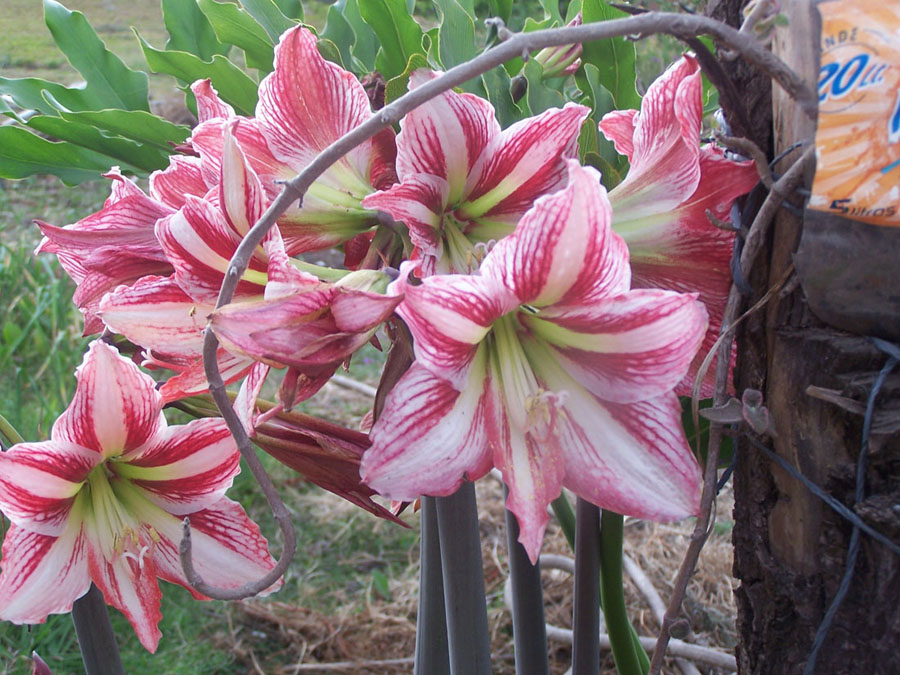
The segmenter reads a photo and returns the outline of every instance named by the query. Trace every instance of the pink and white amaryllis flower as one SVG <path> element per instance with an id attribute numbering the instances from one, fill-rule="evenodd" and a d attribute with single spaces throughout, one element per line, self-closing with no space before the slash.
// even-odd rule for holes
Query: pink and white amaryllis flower
<path id="1" fill-rule="evenodd" d="M 723 150 L 713 145 L 700 146 L 702 115 L 702 86 L 699 66 L 692 56 L 686 55 L 650 86 L 639 110 L 614 111 L 604 116 L 599 128 L 631 162 L 626 179 L 608 194 L 613 210 L 612 228 L 628 243 L 633 273 L 633 285 L 699 293 L 710 314 L 710 329 L 683 390 L 689 392 L 697 367 L 718 336 L 731 282 L 730 263 L 735 235 L 712 225 L 706 211 L 720 220 L 729 221 L 731 207 L 737 197 L 750 191 L 759 178 L 752 162 L 738 162 L 725 158 Z M 703 396 L 712 396 L 714 366 L 703 386 Z"/>
<path id="2" fill-rule="evenodd" d="M 161 617 L 158 578 L 187 587 L 197 599 L 205 599 L 190 588 L 180 566 L 178 550 L 185 516 L 192 525 L 193 562 L 204 579 L 215 586 L 235 588 L 261 577 L 274 567 L 265 538 L 239 505 L 223 496 L 239 469 L 239 453 L 222 419 L 200 419 L 183 426 L 168 427 L 162 413 L 162 401 L 151 379 L 104 342 L 93 342 L 77 374 L 78 383 L 73 402 L 53 426 L 50 441 L 17 444 L 0 456 L 0 509 L 12 523 L 4 538 L 0 579 L 0 618 L 17 623 L 40 623 L 50 614 L 70 611 L 74 601 L 88 591 L 92 581 L 102 592 L 107 602 L 125 613 L 145 648 L 154 652 L 161 636 L 157 623 Z"/>
<path id="3" fill-rule="evenodd" d="M 287 405 L 309 397 L 326 383 L 341 364 L 347 362 L 354 353 L 372 339 L 376 330 L 392 313 L 403 298 L 383 295 L 389 279 L 382 271 L 360 270 L 348 274 L 337 282 L 313 284 L 298 289 L 294 292 L 270 299 L 232 303 L 215 311 L 210 318 L 210 327 L 229 352 L 264 362 L 276 367 L 288 365 L 287 386 L 283 387 L 282 398 Z"/>
<path id="4" fill-rule="evenodd" d="M 175 370 L 179 374 L 167 382 L 161 390 L 166 402 L 204 391 L 208 388 L 202 361 L 203 330 L 214 306 L 231 258 L 243 237 L 266 209 L 268 202 L 260 181 L 232 132 L 237 123 L 233 121 L 224 131 L 219 183 L 203 198 L 187 195 L 181 208 L 156 222 L 156 237 L 175 273 L 170 277 L 146 276 L 130 286 L 119 286 L 100 301 L 99 313 L 106 326 L 146 349 L 147 365 Z M 252 256 L 247 270 L 237 286 L 235 297 L 239 299 L 257 299 L 307 284 L 317 285 L 318 281 L 293 268 L 284 251 L 278 229 L 273 229 Z M 219 349 L 219 367 L 226 382 L 237 379 L 252 366 L 253 360 Z"/>
<path id="5" fill-rule="evenodd" d="M 401 183 L 362 200 L 365 207 L 384 211 L 407 225 L 414 248 L 412 258 L 422 260 L 420 274 L 465 273 L 477 268 L 487 244 L 511 233 L 518 221 L 538 197 L 558 189 L 566 181 L 565 159 L 576 155 L 578 131 L 589 112 L 584 106 L 570 104 L 517 123 L 502 132 L 489 102 L 471 94 L 448 91 L 412 111 L 400 122 L 401 131 L 397 138 L 397 172 Z M 420 86 L 439 74 L 425 70 L 417 70 L 410 76 L 410 89 Z"/>
<path id="6" fill-rule="evenodd" d="M 435 275 L 414 286 L 402 275 L 389 290 L 406 295 L 397 311 L 413 332 L 416 361 L 394 389 L 371 433 L 373 446 L 362 459 L 363 481 L 395 500 L 411 500 L 420 495 L 449 495 L 466 479 L 475 480 L 496 465 L 510 489 L 508 505 L 521 525 L 520 541 L 536 561 L 548 517 L 546 508 L 564 486 L 596 505 L 641 518 L 674 519 L 697 513 L 700 471 L 682 432 L 679 403 L 671 389 L 683 378 L 706 330 L 706 311 L 694 295 L 654 289 L 631 290 L 627 247 L 610 228 L 610 207 L 597 172 L 569 160 L 566 188 L 539 199 L 523 218 L 512 235 L 500 241 L 485 258 L 477 275 Z"/>
<path id="7" fill-rule="evenodd" d="M 368 97 L 362 85 L 353 74 L 324 59 L 317 50 L 317 39 L 308 29 L 299 26 L 283 34 L 275 52 L 275 70 L 261 82 L 256 115 L 253 119 L 235 118 L 233 109 L 220 101 L 207 82 L 197 82 L 193 88 L 204 121 L 192 132 L 191 145 L 201 156 L 204 173 L 210 184 L 218 180 L 225 126 L 237 119 L 235 134 L 270 200 L 282 190 L 276 182 L 292 179 L 329 145 L 370 118 L 372 114 Z M 394 132 L 389 127 L 352 150 L 316 180 L 304 197 L 302 207 L 292 206 L 277 221 L 289 254 L 332 247 L 366 231 L 376 223 L 375 213 L 361 205 L 363 198 L 378 189 L 386 188 L 396 181 Z"/>
<path id="8" fill-rule="evenodd" d="M 73 300 L 85 316 L 84 335 L 102 331 L 103 325 L 97 314 L 99 302 L 104 294 L 121 284 L 131 283 L 144 276 L 169 274 L 174 270 L 155 236 L 154 227 L 158 220 L 175 212 L 183 202 L 185 194 L 203 195 L 206 190 L 200 177 L 199 165 L 195 158 L 175 157 L 167 170 L 155 172 L 151 175 L 149 196 L 114 168 L 104 176 L 112 180 L 111 193 L 101 210 L 63 228 L 36 220 L 44 236 L 35 253 L 51 252 L 56 254 L 62 266 L 77 285 Z"/>

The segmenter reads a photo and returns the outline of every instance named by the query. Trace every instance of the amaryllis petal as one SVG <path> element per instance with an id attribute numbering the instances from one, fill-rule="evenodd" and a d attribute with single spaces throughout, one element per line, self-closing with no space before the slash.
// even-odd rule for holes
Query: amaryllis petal
<path id="1" fill-rule="evenodd" d="M 700 177 L 698 161 L 699 151 L 699 133 L 702 120 L 702 86 L 699 66 L 693 57 L 685 56 L 652 84 L 643 100 L 640 113 L 634 117 L 633 151 L 631 157 L 631 166 L 625 180 L 616 189 L 616 201 L 637 215 L 647 209 L 657 212 L 675 208 L 695 191 Z M 614 134 L 621 134 L 622 120 L 616 116 L 612 125 Z M 605 132 L 602 120 L 599 128 Z"/>
<path id="2" fill-rule="evenodd" d="M 586 302 L 590 298 L 621 293 L 629 288 L 629 270 L 626 245 L 610 228 L 610 209 L 605 190 L 599 182 L 600 174 L 593 169 L 580 167 L 576 160 L 568 160 L 568 183 L 563 190 L 539 199 L 523 218 L 513 234 L 498 242 L 482 263 L 482 275 L 500 279 L 515 292 L 521 303 L 541 306 L 559 302 L 571 303 Z"/>
<path id="3" fill-rule="evenodd" d="M 275 69 L 260 85 L 260 98 L 256 112 L 274 155 L 298 171 L 310 163 L 317 153 L 372 116 L 366 91 L 354 75 L 327 61 L 319 54 L 315 36 L 305 28 L 297 27 L 286 32 L 281 38 L 275 54 Z M 384 162 L 374 154 L 381 148 L 370 140 L 353 149 L 329 173 L 357 180 L 361 186 L 367 186 L 372 166 Z"/>
<path id="4" fill-rule="evenodd" d="M 540 358 L 556 359 L 579 383 L 600 398 L 625 403 L 655 397 L 675 387 L 684 375 L 706 333 L 707 311 L 694 295 L 651 289 L 645 289 L 606 299 L 601 303 L 574 308 L 556 307 L 535 316 L 523 316 L 523 324 L 551 350 Z"/>
<path id="5" fill-rule="evenodd" d="M 634 134 L 638 113 L 636 109 L 612 111 L 604 115 L 599 126 L 600 130 L 609 140 L 613 141 L 615 148 L 618 153 L 626 156 L 630 163 L 634 153 Z"/>
<path id="6" fill-rule="evenodd" d="M 161 425 L 161 402 L 152 382 L 132 363 L 121 358 L 115 349 L 99 341 L 94 341 L 90 346 L 82 364 L 76 371 L 77 389 L 70 405 L 54 424 L 51 434 L 53 440 L 67 441 L 100 452 L 105 459 L 140 446 L 159 432 Z"/>
<path id="7" fill-rule="evenodd" d="M 681 423 L 681 406 L 673 393 L 629 404 L 618 404 L 600 400 L 581 387 L 564 367 L 550 359 L 534 359 L 533 363 L 537 374 L 550 390 L 566 392 L 562 414 L 555 418 L 555 436 L 566 467 L 564 484 L 580 496 L 599 506 L 637 517 L 660 520 L 672 520 L 696 514 L 699 508 L 700 470 L 684 436 Z"/>
<path id="8" fill-rule="evenodd" d="M 565 465 L 552 436 L 540 436 L 529 429 L 528 414 L 522 401 L 495 401 L 499 441 L 493 447 L 493 463 L 502 472 L 504 482 L 509 488 L 506 506 L 516 516 L 520 530 L 519 541 L 525 549 L 533 563 L 537 562 L 544 533 L 549 520 L 547 509 L 549 503 L 560 495 L 565 469 Z M 507 383 L 501 364 L 492 363 L 494 381 Z M 509 398 L 515 398 L 515 392 L 505 390 L 502 395 Z"/>
<path id="9" fill-rule="evenodd" d="M 232 106 L 221 99 L 213 87 L 209 79 L 195 81 L 191 86 L 191 90 L 195 97 L 197 105 L 198 119 L 200 123 L 217 118 L 230 118 L 236 115 Z"/>
<path id="10" fill-rule="evenodd" d="M 184 515 L 205 508 L 219 500 L 230 486 L 234 477 L 239 471 L 239 452 L 225 422 L 220 417 L 193 420 L 187 424 L 166 429 L 152 446 L 130 457 L 117 468 L 117 474 L 130 480 L 135 486 L 143 489 L 149 499 L 168 512 L 177 515 Z"/>
<path id="11" fill-rule="evenodd" d="M 471 94 L 447 91 L 410 112 L 401 122 L 401 131 L 397 138 L 397 173 L 402 182 L 418 174 L 426 174 L 445 180 L 449 188 L 448 199 L 456 203 L 462 196 L 469 174 L 487 145 L 501 131 L 490 102 Z M 421 69 L 411 73 L 409 84 L 410 91 L 436 77 L 438 73 Z"/>
<path id="12" fill-rule="evenodd" d="M 73 501 L 88 474 L 101 460 L 98 453 L 67 442 L 51 441 L 20 444 L 9 450 L 0 454 L 0 509 L 12 522 L 44 535 L 60 536 L 66 525 Z"/>
<path id="13" fill-rule="evenodd" d="M 189 194 L 200 197 L 206 194 L 209 188 L 203 178 L 200 158 L 176 155 L 172 155 L 170 159 L 170 165 L 164 170 L 156 171 L 151 174 L 149 180 L 149 190 L 151 197 L 175 209 L 179 208 L 184 205 L 185 195 Z"/>
<path id="14" fill-rule="evenodd" d="M 175 279 L 185 292 L 198 302 L 215 303 L 230 260 L 240 240 L 229 224 L 220 208 L 208 201 L 188 196 L 185 205 L 175 214 L 159 221 L 156 226 L 157 237 L 175 269 Z M 251 258 L 249 266 L 237 287 L 236 294 L 246 296 L 263 295 L 265 284 L 266 261 L 260 252 L 256 252 Z"/>
<path id="15" fill-rule="evenodd" d="M 114 331 L 128 338 L 131 342 L 163 354 L 190 356 L 198 356 L 202 348 L 202 331 L 206 324 L 208 315 L 212 313 L 215 305 L 198 303 L 188 296 L 172 278 L 145 277 L 131 286 L 121 286 L 106 295 L 100 303 L 99 312 L 104 322 Z"/>
<path id="16" fill-rule="evenodd" d="M 362 202 L 364 207 L 387 212 L 395 220 L 405 223 L 409 229 L 410 237 L 417 250 L 417 257 L 423 258 L 423 271 L 426 276 L 434 273 L 434 259 L 442 257 L 442 216 L 448 202 L 449 187 L 446 181 L 442 178 L 425 174 L 415 174 L 405 178 L 403 182 L 388 189 L 368 196 Z"/>
<path id="17" fill-rule="evenodd" d="M 155 652 L 162 634 L 157 626 L 163 615 L 160 608 L 161 594 L 157 580 L 157 571 L 151 558 L 145 554 L 132 557 L 120 556 L 111 560 L 102 555 L 99 547 L 87 546 L 88 567 L 91 578 L 94 583 L 103 594 L 105 601 L 122 612 L 131 624 L 141 643 L 151 653 Z"/>
<path id="18" fill-rule="evenodd" d="M 159 390 L 162 400 L 167 403 L 189 396 L 207 392 L 210 387 L 205 373 L 205 369 L 201 355 L 188 359 L 166 362 L 160 357 L 153 355 L 152 361 L 156 366 L 164 367 L 177 371 L 177 375 L 168 379 Z M 224 349 L 218 349 L 216 353 L 218 367 L 224 383 L 229 384 L 243 377 L 254 364 L 253 360 L 237 355 L 232 354 Z"/>
<path id="19" fill-rule="evenodd" d="M 64 613 L 70 611 L 74 601 L 88 591 L 91 583 L 80 522 L 73 522 L 58 536 L 43 535 L 12 524 L 5 533 L 0 578 L 0 619 L 19 624 L 43 623 L 48 614 Z"/>
<path id="20" fill-rule="evenodd" d="M 261 578 L 274 567 L 274 561 L 268 551 L 268 542 L 240 505 L 226 498 L 222 498 L 207 508 L 188 515 L 191 527 L 192 559 L 195 569 L 206 582 L 216 587 L 233 589 Z M 182 537 L 182 521 L 158 509 L 155 513 L 148 513 L 146 522 L 158 533 L 161 543 L 151 552 L 159 577 L 191 589 L 185 578 L 178 556 L 178 545 Z M 259 595 L 265 595 L 278 589 L 283 584 L 281 579 Z M 192 591 L 198 599 L 204 597 Z"/>
<path id="21" fill-rule="evenodd" d="M 234 137 L 233 130 L 237 124 L 233 123 L 225 128 L 225 132 L 222 162 L 221 180 L 219 184 L 219 202 L 222 206 L 228 222 L 239 237 L 243 237 L 260 217 L 267 207 L 267 200 L 257 175 L 248 162 L 239 143 Z"/>
<path id="22" fill-rule="evenodd" d="M 673 393 L 657 398 L 630 404 L 600 403 L 588 396 L 572 395 L 565 406 L 569 415 L 560 421 L 559 438 L 567 469 L 565 483 L 573 492 L 604 508 L 608 508 L 640 518 L 656 520 L 675 520 L 699 513 L 700 470 L 688 446 L 681 427 L 681 406 Z M 596 443 L 599 428 L 603 428 L 601 444 Z M 591 420 L 584 427 L 575 420 Z"/>
<path id="23" fill-rule="evenodd" d="M 466 480 L 476 480 L 491 468 L 489 406 L 490 384 L 483 351 L 475 357 L 476 366 L 470 369 L 468 379 L 461 391 L 417 364 L 413 365 L 390 392 L 378 423 L 371 432 L 373 447 L 362 456 L 361 469 L 362 479 L 376 491 L 395 500 L 411 501 L 421 495 L 450 495 Z"/>
<path id="24" fill-rule="evenodd" d="M 469 175 L 465 193 L 465 201 L 458 214 L 465 218 L 488 216 L 493 220 L 505 220 L 512 223 L 532 205 L 536 197 L 559 188 L 565 182 L 567 170 L 564 159 L 574 157 L 577 150 L 577 138 L 580 128 L 590 111 L 584 106 L 570 103 L 561 109 L 551 109 L 535 117 L 517 122 L 492 140 Z"/>
<path id="25" fill-rule="evenodd" d="M 421 285 L 414 286 L 408 283 L 405 275 L 411 267 L 403 265 L 399 279 L 391 285 L 391 293 L 405 296 L 397 310 L 413 334 L 416 360 L 426 368 L 460 386 L 467 376 L 466 372 L 476 351 L 476 345 L 486 336 L 495 320 L 519 304 L 515 295 L 499 282 L 488 277 L 468 276 L 446 276 L 442 275 L 427 277 Z"/>

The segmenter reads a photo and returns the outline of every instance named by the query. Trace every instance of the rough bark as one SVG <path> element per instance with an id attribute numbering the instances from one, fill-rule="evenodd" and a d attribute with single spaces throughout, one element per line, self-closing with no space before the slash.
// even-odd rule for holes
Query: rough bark
<path id="1" fill-rule="evenodd" d="M 736 504 L 734 536 L 739 632 L 738 660 L 741 673 L 777 674 L 803 672 L 816 632 L 843 576 L 851 527 L 798 482 L 746 442 L 739 442 L 734 482 Z M 809 384 L 839 391 L 862 402 L 886 357 L 864 338 L 823 325 L 810 311 L 801 285 L 783 297 L 777 296 L 748 322 L 738 339 L 741 352 L 736 375 L 737 391 L 750 387 L 764 391 L 777 434 L 775 439 L 759 438 L 843 504 L 854 507 L 854 482 L 861 437 L 862 417 L 805 393 Z M 850 592 L 839 610 L 817 663 L 816 673 L 900 673 L 900 557 L 864 535 Z M 872 436 L 865 500 L 854 508 L 869 524 L 896 540 L 900 537 L 900 434 Z M 775 222 L 766 254 L 757 266 L 750 280 L 756 294 L 745 306 L 750 306 L 786 273 L 800 240 L 802 219 L 784 210 Z M 799 52 L 816 44 L 801 10 L 805 0 L 781 5 L 791 14 L 791 26 L 779 35 L 776 49 L 815 76 L 818 68 Z M 774 147 L 776 151 L 812 132 L 775 91 Z M 740 91 L 746 91 L 748 102 L 761 100 L 758 82 L 737 67 L 730 71 Z M 755 141 L 766 149 L 773 120 L 753 104 Z M 880 400 L 880 408 L 900 398 L 900 376 L 888 381 Z M 721 17 L 737 20 L 740 0 L 721 0 L 714 11 Z"/>

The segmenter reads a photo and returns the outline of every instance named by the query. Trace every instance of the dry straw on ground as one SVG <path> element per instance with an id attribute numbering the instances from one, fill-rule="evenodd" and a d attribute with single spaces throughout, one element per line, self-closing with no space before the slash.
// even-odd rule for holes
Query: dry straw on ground
<path id="1" fill-rule="evenodd" d="M 272 599 L 250 600 L 236 605 L 228 631 L 219 636 L 222 647 L 231 649 L 250 672 L 277 674 L 329 672 L 387 674 L 411 672 L 414 647 L 418 562 L 417 551 L 410 551 L 410 564 L 401 574 L 389 579 L 390 601 L 376 599 L 376 594 L 368 593 L 362 607 L 358 596 L 326 614 L 310 609 L 305 602 L 289 605 Z M 719 499 L 720 526 L 706 545 L 684 605 L 693 629 L 689 641 L 730 651 L 735 645 L 734 600 L 732 591 L 730 530 L 731 496 L 726 491 Z M 479 482 L 478 493 L 485 575 L 495 674 L 514 674 L 511 620 L 503 604 L 503 585 L 508 573 L 501 485 L 488 477 Z M 625 552 L 639 564 L 666 601 L 690 536 L 692 523 L 661 524 L 627 520 Z M 567 573 L 556 570 L 543 571 L 547 622 L 570 628 L 572 609 L 572 579 Z M 306 517 L 338 524 L 353 516 L 355 507 L 325 492 L 297 493 L 292 507 Z M 629 578 L 626 582 L 626 600 L 632 620 L 641 635 L 654 635 L 659 628 L 645 600 Z M 571 551 L 557 524 L 551 520 L 542 551 L 571 556 Z M 564 674 L 569 667 L 570 646 L 550 641 L 551 674 Z M 601 673 L 615 673 L 612 655 L 605 656 Z M 364 551 L 345 564 L 365 566 Z M 664 672 L 680 673 L 670 661 Z M 407 518 L 413 527 L 418 527 L 418 515 Z M 701 666 L 701 672 L 716 673 Z M 308 604 L 317 605 L 313 597 Z"/>

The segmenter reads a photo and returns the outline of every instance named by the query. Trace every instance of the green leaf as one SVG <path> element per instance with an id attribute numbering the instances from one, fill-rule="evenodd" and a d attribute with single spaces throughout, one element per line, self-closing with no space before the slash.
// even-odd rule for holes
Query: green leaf
<path id="1" fill-rule="evenodd" d="M 456 0 L 435 0 L 435 4 L 438 10 L 440 21 L 438 33 L 438 53 L 441 65 L 447 70 L 474 57 L 477 52 L 475 45 L 475 27 L 472 15 Z"/>
<path id="2" fill-rule="evenodd" d="M 634 44 L 623 37 L 619 37 L 583 43 L 582 64 L 590 64 L 598 68 L 600 80 L 604 86 L 612 95 L 617 109 L 626 109 L 639 108 L 641 99 L 635 87 L 635 53 Z M 584 24 L 629 16 L 622 11 L 612 8 L 602 0 L 583 0 L 581 9 Z"/>
<path id="3" fill-rule="evenodd" d="M 299 1 L 295 3 L 299 10 L 299 16 L 294 19 L 285 14 L 273 0 L 241 0 L 244 9 L 263 27 L 273 43 L 277 43 L 282 33 L 296 25 L 303 17 L 302 6 Z"/>
<path id="4" fill-rule="evenodd" d="M 75 185 L 85 181 L 98 179 L 100 174 L 109 170 L 110 166 L 108 157 L 66 142 L 54 142 L 48 141 L 24 129 L 12 126 L 0 127 L 0 178 L 18 179 L 37 174 L 51 174 L 57 176 L 68 185 Z"/>
<path id="5" fill-rule="evenodd" d="M 366 72 L 375 71 L 375 61 L 379 46 L 378 38 L 372 29 L 363 18 L 360 12 L 358 0 L 339 0 L 334 6 L 340 9 L 343 17 L 350 25 L 354 32 L 356 39 L 352 49 L 352 54 L 360 63 Z"/>
<path id="6" fill-rule="evenodd" d="M 187 85 L 199 79 L 209 78 L 221 98 L 231 104 L 240 114 L 252 115 L 257 101 L 257 84 L 235 65 L 221 55 L 214 55 L 211 61 L 205 61 L 192 54 L 179 51 L 164 51 L 155 49 L 136 32 L 146 60 L 152 72 L 172 75 Z"/>
<path id="7" fill-rule="evenodd" d="M 410 74 L 415 70 L 429 65 L 425 56 L 418 54 L 414 54 L 411 58 L 407 66 L 401 74 L 387 81 L 385 88 L 385 104 L 388 104 L 407 93 Z"/>
<path id="8" fill-rule="evenodd" d="M 546 16 L 559 25 L 562 23 L 562 18 L 559 9 L 559 0 L 539 0 L 539 3 L 544 10 Z"/>
<path id="9" fill-rule="evenodd" d="M 343 68 L 344 66 L 342 55 L 340 51 L 334 42 L 328 39 L 319 38 L 316 45 L 319 53 L 325 60 L 336 64 Z"/>
<path id="10" fill-rule="evenodd" d="M 604 176 L 604 185 L 609 190 L 616 186 L 620 181 L 620 177 L 627 172 L 628 162 L 627 158 L 616 151 L 613 143 L 598 132 L 595 145 L 592 149 L 600 160 L 592 160 L 592 165 L 601 170 Z M 583 70 L 583 78 L 580 83 L 586 85 L 582 90 L 590 99 L 592 111 L 590 119 L 595 127 L 606 113 L 616 109 L 612 93 L 602 84 L 600 71 L 592 64 L 585 64 Z"/>
<path id="11" fill-rule="evenodd" d="M 489 8 L 490 12 L 493 17 L 498 17 L 505 22 L 508 22 L 510 17 L 513 5 L 513 0 L 489 0 Z"/>
<path id="12" fill-rule="evenodd" d="M 264 29 L 248 12 L 234 4 L 218 2 L 214 0 L 197 0 L 199 7 L 211 24 L 219 40 L 236 46 L 244 51 L 247 65 L 266 73 L 273 71 L 274 52 L 272 40 Z"/>
<path id="13" fill-rule="evenodd" d="M 423 30 L 410 15 L 403 0 L 370 0 L 359 5 L 361 15 L 374 31 L 381 45 L 376 56 L 375 67 L 387 80 L 403 73 L 413 54 L 426 54 L 422 44 L 423 40 Z"/>
<path id="14" fill-rule="evenodd" d="M 63 85 L 39 78 L 8 78 L 0 77 L 0 94 L 9 95 L 17 105 L 24 109 L 33 109 L 45 114 L 54 115 L 58 114 L 56 109 L 44 98 L 44 92 L 50 92 L 56 100 L 70 110 L 78 110 L 95 109 L 100 106 L 100 101 L 92 99 L 91 94 L 83 88 L 74 87 L 70 88 Z"/>
<path id="15" fill-rule="evenodd" d="M 330 40 L 338 50 L 345 68 L 349 68 L 353 62 L 353 57 L 351 49 L 356 44 L 356 37 L 352 27 L 343 15 L 338 5 L 343 3 L 336 3 L 329 8 L 324 29 L 320 34 L 321 38 Z"/>
<path id="16" fill-rule="evenodd" d="M 212 25 L 197 5 L 195 0 L 162 0 L 162 10 L 164 22 L 169 35 L 169 39 L 166 45 L 166 50 L 182 51 L 194 54 L 204 60 L 209 60 L 216 54 L 226 55 L 229 50 L 229 46 L 223 44 L 217 39 Z"/>
<path id="17" fill-rule="evenodd" d="M 526 99 L 528 107 L 532 115 L 537 115 L 550 108 L 563 106 L 565 102 L 561 93 L 547 86 L 543 80 L 543 66 L 535 59 L 531 59 L 525 65 L 524 74 L 528 84 L 526 92 Z"/>
<path id="18" fill-rule="evenodd" d="M 164 169 L 169 164 L 169 154 L 156 148 L 119 137 L 111 137 L 104 134 L 94 126 L 46 115 L 37 115 L 28 120 L 27 126 L 35 130 L 59 140 L 66 141 L 78 146 L 109 156 L 108 165 L 119 164 L 126 170 L 145 174 L 157 169 Z"/>
<path id="19" fill-rule="evenodd" d="M 146 73 L 131 70 L 114 54 L 108 50 L 81 12 L 72 12 L 53 0 L 44 0 L 45 21 L 58 47 L 67 57 L 72 66 L 80 72 L 86 81 L 85 91 L 96 104 L 96 108 L 114 108 L 149 111 L 148 94 L 148 79 Z"/>
<path id="20" fill-rule="evenodd" d="M 190 130 L 187 126 L 177 125 L 155 115 L 141 111 L 104 110 L 103 111 L 61 112 L 61 116 L 67 120 L 93 126 L 111 133 L 155 147 L 170 154 L 172 150 L 172 144 L 183 143 L 190 135 Z"/>
<path id="21" fill-rule="evenodd" d="M 304 20 L 304 11 L 301 0 L 273 0 L 283 15 L 290 19 L 293 19 L 299 22 Z M 244 2 L 245 6 L 248 3 Z"/>
<path id="22" fill-rule="evenodd" d="M 525 118 L 528 114 L 514 102 L 510 93 L 510 77 L 503 67 L 497 67 L 483 74 L 482 79 L 484 83 L 488 99 L 494 108 L 501 127 L 505 129 L 515 122 Z"/>

